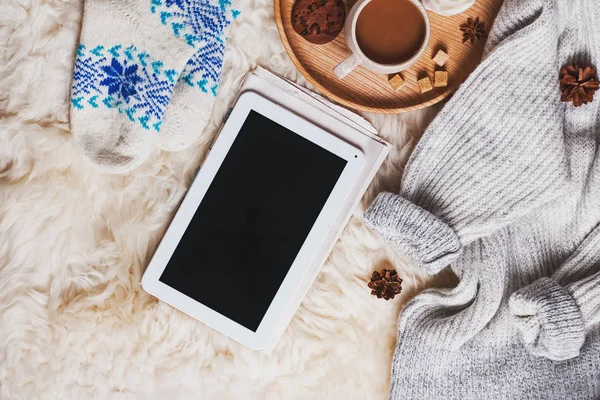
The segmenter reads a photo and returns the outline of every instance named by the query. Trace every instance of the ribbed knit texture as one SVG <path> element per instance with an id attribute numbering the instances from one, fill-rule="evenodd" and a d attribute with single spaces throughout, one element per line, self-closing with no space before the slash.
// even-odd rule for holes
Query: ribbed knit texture
<path id="1" fill-rule="evenodd" d="M 400 315 L 398 343 L 393 361 L 391 399 L 599 399 L 600 393 L 600 158 L 596 158 L 600 142 L 600 99 L 579 108 L 560 102 L 559 68 L 568 62 L 600 63 L 600 7 L 596 0 L 506 0 L 489 35 L 484 60 L 439 114 L 417 146 L 407 166 L 399 195 L 382 193 L 365 213 L 366 223 L 400 251 L 407 254 L 432 274 L 449 264 L 461 279 L 457 288 L 427 290 L 410 301 Z"/>

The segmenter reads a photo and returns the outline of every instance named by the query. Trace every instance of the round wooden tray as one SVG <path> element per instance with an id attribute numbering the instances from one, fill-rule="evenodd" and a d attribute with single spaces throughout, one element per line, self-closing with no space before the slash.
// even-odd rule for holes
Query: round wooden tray
<path id="1" fill-rule="evenodd" d="M 360 66 L 341 81 L 333 73 L 333 68 L 349 55 L 343 32 L 332 42 L 322 45 L 314 45 L 305 40 L 293 30 L 291 22 L 291 12 L 294 0 L 274 0 L 275 14 L 278 30 L 284 46 L 293 63 L 306 79 L 319 90 L 337 102 L 350 108 L 379 113 L 399 113 L 414 110 L 435 104 L 453 93 L 475 68 L 481 59 L 485 38 L 472 46 L 468 43 L 463 44 L 460 26 L 465 23 L 468 17 L 479 17 L 484 23 L 488 32 L 503 0 L 478 0 L 469 10 L 451 17 L 444 17 L 428 11 L 431 24 L 431 39 L 425 52 L 416 65 L 400 73 L 406 84 L 396 93 L 387 81 L 387 76 L 374 73 Z M 445 88 L 436 88 L 424 94 L 420 93 L 417 80 L 427 76 L 433 81 L 435 68 L 449 72 L 449 85 Z M 439 49 L 446 51 L 450 58 L 443 67 L 439 67 L 432 59 Z M 351 7 L 354 1 L 348 0 L 347 7 Z"/>

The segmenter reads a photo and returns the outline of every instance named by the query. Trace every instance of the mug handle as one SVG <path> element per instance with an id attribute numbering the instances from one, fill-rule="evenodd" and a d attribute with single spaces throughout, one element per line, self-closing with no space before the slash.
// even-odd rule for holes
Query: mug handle
<path id="1" fill-rule="evenodd" d="M 334 74 L 340 79 L 342 79 L 358 66 L 362 61 L 353 53 L 352 54 L 336 66 L 333 70 Z"/>

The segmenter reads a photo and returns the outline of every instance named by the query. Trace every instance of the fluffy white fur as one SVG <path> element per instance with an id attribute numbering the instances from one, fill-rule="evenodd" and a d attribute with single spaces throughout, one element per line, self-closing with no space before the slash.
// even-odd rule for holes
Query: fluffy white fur
<path id="1" fill-rule="evenodd" d="M 194 147 L 179 153 L 156 152 L 139 168 L 129 175 L 113 176 L 97 173 L 77 152 L 72 143 L 68 118 L 70 80 L 82 9 L 81 0 L 4 0 L 0 5 L 0 223 L 0 398 L 5 399 L 342 399 L 384 399 L 388 397 L 390 367 L 398 313 L 405 301 L 434 280 L 424 278 L 407 259 L 397 256 L 359 222 L 360 218 L 353 218 L 271 357 L 249 350 L 146 294 L 139 285 L 141 274 L 187 188 L 245 73 L 256 64 L 303 83 L 281 46 L 273 17 L 272 0 L 247 0 L 252 3 L 232 29 L 220 93 L 209 126 Z M 414 142 L 436 110 L 431 110 L 400 116 L 367 116 L 396 147 L 365 197 L 367 205 L 378 191 L 395 185 Z M 366 283 L 371 271 L 392 264 L 405 281 L 403 295 L 388 303 L 370 295 Z M 450 276 L 437 278 L 437 284 L 449 283 Z"/>

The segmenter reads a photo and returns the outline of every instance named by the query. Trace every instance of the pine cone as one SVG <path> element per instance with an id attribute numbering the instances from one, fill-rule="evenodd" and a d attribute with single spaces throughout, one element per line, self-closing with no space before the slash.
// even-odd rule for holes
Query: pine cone
<path id="1" fill-rule="evenodd" d="M 372 274 L 371 280 L 368 284 L 368 288 L 372 289 L 371 294 L 386 300 L 392 299 L 401 292 L 401 285 L 402 281 L 395 270 L 384 269 L 380 272 L 374 271 Z"/>
<path id="2" fill-rule="evenodd" d="M 574 107 L 578 107 L 583 104 L 587 104 L 593 100 L 594 93 L 599 89 L 600 85 L 595 69 L 590 66 L 583 67 L 579 64 L 570 64 L 561 68 L 560 90 L 561 88 L 561 101 L 566 102 L 573 102 Z"/>

